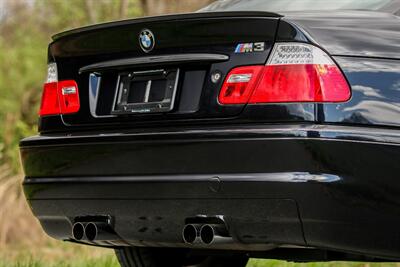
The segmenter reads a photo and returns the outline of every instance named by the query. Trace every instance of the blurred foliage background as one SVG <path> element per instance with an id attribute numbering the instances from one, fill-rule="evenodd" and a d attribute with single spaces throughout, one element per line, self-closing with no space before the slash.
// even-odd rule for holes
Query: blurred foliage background
<path id="1" fill-rule="evenodd" d="M 86 267 L 91 266 L 113 267 L 118 266 L 112 252 L 65 244 L 50 239 L 43 232 L 27 206 L 21 187 L 23 174 L 20 165 L 18 149 L 19 140 L 25 137 L 36 134 L 37 113 L 40 102 L 42 87 L 46 73 L 47 46 L 51 39 L 51 35 L 61 31 L 94 23 L 153 15 L 194 11 L 208 4 L 214 0 L 0 0 L 0 267 L 21 266 L 82 266 Z M 289 263 L 254 261 L 249 265 L 254 266 L 285 266 L 289 267 L 298 266 Z M 351 266 L 346 264 L 322 264 L 300 265 L 308 267 L 328 267 Z M 399 267 L 398 263 L 381 265 L 356 263 L 352 267 L 371 266 Z"/>
<path id="2" fill-rule="evenodd" d="M 40 102 L 42 87 L 46 73 L 47 47 L 52 34 L 68 29 L 90 24 L 114 20 L 127 19 L 142 16 L 193 11 L 211 2 L 210 0 L 0 0 L 0 250 L 6 246 L 29 245 L 33 244 L 38 245 L 50 242 L 45 236 L 30 212 L 24 200 L 21 185 L 23 175 L 20 166 L 18 148 L 19 140 L 27 136 L 36 134 L 37 113 Z"/>

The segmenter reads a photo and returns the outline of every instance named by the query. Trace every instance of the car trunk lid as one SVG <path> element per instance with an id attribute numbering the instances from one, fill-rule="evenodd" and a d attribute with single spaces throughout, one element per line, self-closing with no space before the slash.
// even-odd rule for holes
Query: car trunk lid
<path id="1" fill-rule="evenodd" d="M 263 12 L 216 12 L 175 15 L 138 19 L 96 25 L 57 34 L 49 48 L 49 61 L 57 63 L 59 80 L 74 80 L 78 83 L 81 106 L 79 112 L 62 116 L 65 124 L 70 126 L 121 123 L 145 123 L 161 121 L 220 119 L 235 118 L 243 109 L 244 105 L 220 105 L 217 100 L 219 91 L 226 75 L 232 68 L 247 65 L 264 65 L 274 43 L 280 15 Z M 154 49 L 141 48 L 140 35 L 144 32 L 150 32 L 154 39 Z M 123 93 L 124 88 L 132 92 Z"/>

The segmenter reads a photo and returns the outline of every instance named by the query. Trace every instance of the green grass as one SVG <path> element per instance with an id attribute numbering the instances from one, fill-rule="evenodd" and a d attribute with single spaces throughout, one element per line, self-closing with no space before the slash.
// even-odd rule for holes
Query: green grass
<path id="1" fill-rule="evenodd" d="M 254 260 L 251 260 L 249 264 L 248 263 L 248 267 L 400 267 L 400 264 L 396 263 L 358 263 L 340 262 L 318 263 L 308 263 L 306 264 L 292 263 L 281 261 Z"/>
<path id="2" fill-rule="evenodd" d="M 112 249 L 102 249 L 96 248 L 57 242 L 51 242 L 45 246 L 39 247 L 9 247 L 2 249 L 0 247 L 0 267 L 120 267 Z"/>
<path id="3" fill-rule="evenodd" d="M 60 260 L 55 261 L 50 263 L 44 259 L 20 259 L 14 262 L 4 261 L 0 260 L 0 267 L 119 267 L 118 263 L 114 256 L 108 255 L 104 256 L 94 259 L 84 259 L 75 258 Z"/>
<path id="4" fill-rule="evenodd" d="M 9 247 L 4 249 L 0 249 L 0 267 L 120 267 L 112 250 L 95 248 L 56 242 L 40 248 L 13 248 Z M 249 262 L 248 267 L 400 267 L 400 263 L 348 263 L 340 262 L 320 263 L 298 264 L 281 261 L 259 260 L 254 259 Z"/>
<path id="5" fill-rule="evenodd" d="M 77 254 L 77 258 L 73 258 L 54 261 L 50 263 L 44 259 L 40 260 L 36 259 L 21 259 L 15 262 L 7 262 L 0 260 L 0 267 L 119 267 L 118 263 L 113 255 L 107 255 L 94 259 L 80 258 Z M 321 263 L 299 264 L 289 263 L 281 261 L 255 260 L 251 260 L 247 267 L 399 267 L 399 264 L 392 264 L 384 263 L 380 264 L 362 263 L 340 263 L 336 262 L 328 263 Z"/>

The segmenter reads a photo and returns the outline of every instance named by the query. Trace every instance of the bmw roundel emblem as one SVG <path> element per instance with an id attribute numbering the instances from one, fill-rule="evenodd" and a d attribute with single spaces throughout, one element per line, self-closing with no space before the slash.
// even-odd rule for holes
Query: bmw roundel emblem
<path id="1" fill-rule="evenodd" d="M 146 29 L 145 29 L 141 31 L 139 37 L 139 42 L 140 46 L 145 53 L 149 52 L 154 48 L 155 44 L 155 39 L 154 35 L 150 30 Z"/>

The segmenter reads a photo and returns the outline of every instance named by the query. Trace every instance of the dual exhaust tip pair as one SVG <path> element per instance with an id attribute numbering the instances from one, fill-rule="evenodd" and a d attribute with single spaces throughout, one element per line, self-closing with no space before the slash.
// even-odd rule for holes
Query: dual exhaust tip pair
<path id="1" fill-rule="evenodd" d="M 183 229 L 182 233 L 183 241 L 187 244 L 203 244 L 207 245 L 225 243 L 232 243 L 233 241 L 229 234 L 229 233 L 225 225 L 217 224 L 207 224 L 203 225 L 199 224 L 187 224 Z"/>
<path id="2" fill-rule="evenodd" d="M 232 243 L 233 240 L 224 224 L 188 224 L 183 227 L 182 235 L 183 239 L 186 244 L 203 244 L 208 245 L 226 243 Z M 86 240 L 91 242 L 96 241 L 114 241 L 119 239 L 117 235 L 109 224 L 101 222 L 75 222 L 72 227 L 72 237 L 77 241 L 81 241 Z"/>
<path id="3" fill-rule="evenodd" d="M 111 239 L 109 240 L 114 240 L 114 235 L 111 230 L 109 225 L 105 223 L 99 223 L 91 222 L 85 223 L 81 222 L 77 222 L 73 224 L 72 229 L 72 236 L 75 240 L 80 241 L 82 240 L 95 241 L 100 239 L 101 241 Z"/>

